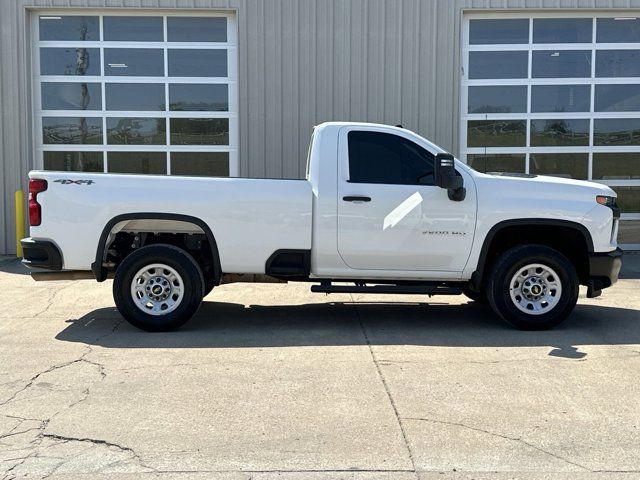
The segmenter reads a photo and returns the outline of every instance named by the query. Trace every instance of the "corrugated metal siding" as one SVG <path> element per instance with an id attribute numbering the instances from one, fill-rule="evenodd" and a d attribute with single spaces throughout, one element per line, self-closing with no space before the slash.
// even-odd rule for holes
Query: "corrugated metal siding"
<path id="1" fill-rule="evenodd" d="M 462 9 L 577 8 L 640 8 L 639 0 L 227 0 L 0 0 L 0 166 L 2 174 L 0 185 L 0 212 L 4 212 L 0 225 L 0 252 L 14 252 L 13 192 L 19 187 L 26 188 L 26 172 L 33 167 L 29 82 L 29 49 L 26 7 L 70 7 L 187 9 L 232 8 L 238 11 L 240 150 L 240 172 L 242 176 L 299 178 L 303 176 L 307 146 L 312 126 L 326 120 L 361 120 L 394 124 L 401 123 L 455 152 L 458 148 L 459 45 Z"/>
<path id="2" fill-rule="evenodd" d="M 25 11 L 20 2 L 3 1 L 1 5 L 0 20 L 0 169 L 2 176 L 0 198 L 0 230 L 0 253 L 15 253 L 15 215 L 14 192 L 21 188 L 26 188 L 26 174 L 30 165 L 28 161 L 31 142 L 30 118 L 28 107 L 30 103 L 29 83 L 27 77 L 27 55 Z"/>

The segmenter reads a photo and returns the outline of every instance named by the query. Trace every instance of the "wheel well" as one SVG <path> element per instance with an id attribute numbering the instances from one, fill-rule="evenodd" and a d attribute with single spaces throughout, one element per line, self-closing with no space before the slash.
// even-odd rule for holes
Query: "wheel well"
<path id="1" fill-rule="evenodd" d="M 547 224 L 519 224 L 515 225 L 508 225 L 498 229 L 494 233 L 490 232 L 481 253 L 478 269 L 474 274 L 473 281 L 475 287 L 479 289 L 487 275 L 489 274 L 494 263 L 499 256 L 506 251 L 518 245 L 531 244 L 543 245 L 555 249 L 567 257 L 575 267 L 581 284 L 587 284 L 589 277 L 589 266 L 588 253 L 592 249 L 585 234 L 581 229 L 569 225 Z"/>
<path id="2" fill-rule="evenodd" d="M 91 266 L 97 281 L 102 281 L 107 278 L 108 271 L 113 271 L 130 253 L 144 246 L 156 244 L 169 244 L 185 250 L 191 254 L 200 266 L 207 281 L 212 281 L 214 285 L 219 283 L 221 275 L 220 263 L 216 241 L 208 226 L 200 220 L 188 216 L 165 214 L 133 214 L 116 217 L 108 223 L 101 236 L 96 255 L 96 262 Z"/>

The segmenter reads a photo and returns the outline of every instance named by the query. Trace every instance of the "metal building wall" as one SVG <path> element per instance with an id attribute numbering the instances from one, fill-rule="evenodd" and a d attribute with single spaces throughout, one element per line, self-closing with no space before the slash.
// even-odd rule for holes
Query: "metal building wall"
<path id="1" fill-rule="evenodd" d="M 238 18 L 240 117 L 240 172 L 242 176 L 299 178 L 303 176 L 307 145 L 313 125 L 328 120 L 359 120 L 403 125 L 428 137 L 454 153 L 458 150 L 460 26 L 463 9 L 513 9 L 640 8 L 640 0 L 0 0 L 0 172 L 0 253 L 14 253 L 14 190 L 26 187 L 26 174 L 33 166 L 31 121 L 29 8 L 108 8 L 195 9 L 228 8 L 237 10 Z"/>

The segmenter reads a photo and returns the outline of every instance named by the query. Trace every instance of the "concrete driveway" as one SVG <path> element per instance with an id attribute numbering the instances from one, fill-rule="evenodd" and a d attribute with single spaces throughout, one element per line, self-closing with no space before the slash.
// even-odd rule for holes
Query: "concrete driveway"
<path id="1" fill-rule="evenodd" d="M 89 281 L 34 283 L 12 259 L 0 263 L 0 473 L 5 477 L 91 478 L 336 479 L 472 479 L 551 478 L 555 479 L 640 478 L 640 280 L 639 255 L 627 262 L 627 277 L 597 300 L 581 298 L 575 314 L 561 327 L 551 332 L 518 332 L 502 324 L 488 309 L 459 297 L 326 296 L 309 293 L 308 285 L 229 285 L 213 290 L 195 319 L 179 332 L 152 335 L 132 328 L 114 311 L 110 282 L 99 284 Z"/>

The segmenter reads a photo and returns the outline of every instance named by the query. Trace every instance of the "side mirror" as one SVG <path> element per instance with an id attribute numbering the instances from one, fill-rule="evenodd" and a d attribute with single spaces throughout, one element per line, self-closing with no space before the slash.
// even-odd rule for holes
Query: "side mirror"
<path id="1" fill-rule="evenodd" d="M 466 192 L 463 185 L 464 185 L 463 178 L 456 172 L 454 156 L 448 153 L 438 153 L 435 158 L 434 170 L 435 184 L 437 186 L 448 190 L 449 199 L 456 201 L 460 201 L 464 200 Z"/>

